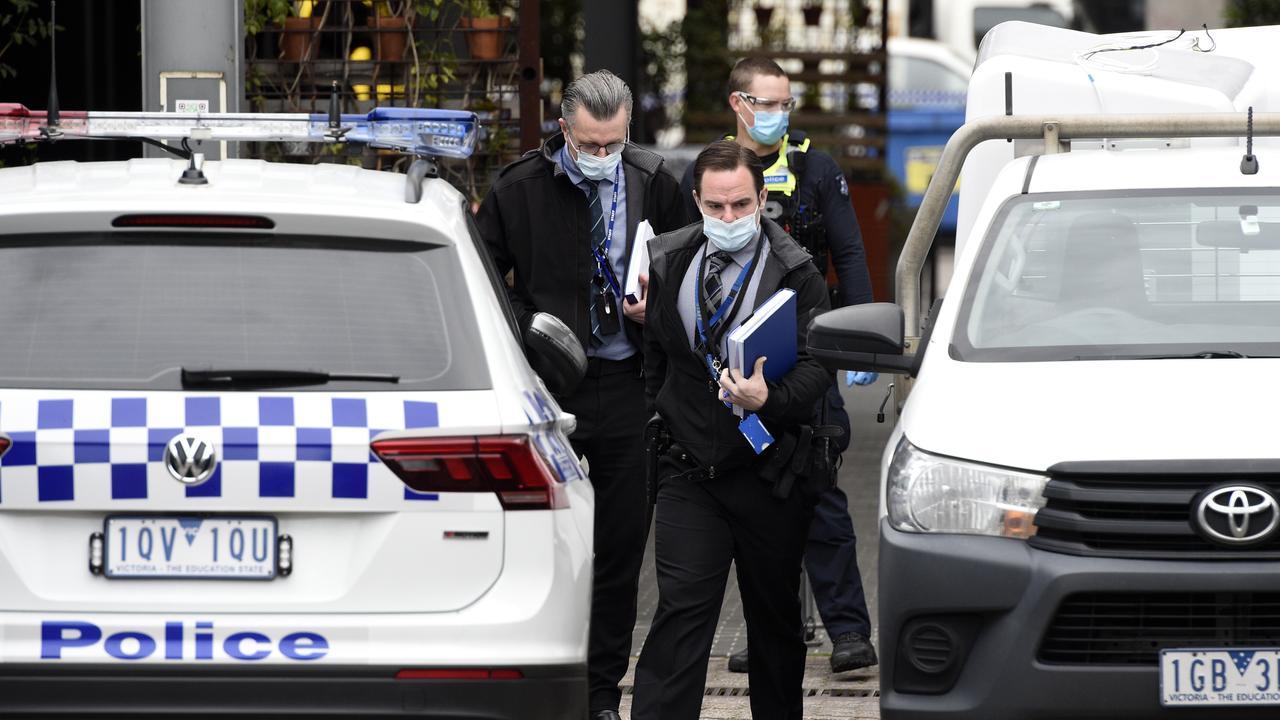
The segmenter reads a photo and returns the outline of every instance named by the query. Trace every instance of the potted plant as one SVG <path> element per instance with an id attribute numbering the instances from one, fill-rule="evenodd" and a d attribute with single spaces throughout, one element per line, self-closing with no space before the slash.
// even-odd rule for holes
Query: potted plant
<path id="1" fill-rule="evenodd" d="M 378 61 L 398 61 L 403 59 L 410 32 L 411 23 L 407 15 L 411 10 L 411 3 L 405 3 L 404 13 L 394 13 L 389 0 L 376 0 L 372 3 L 373 9 L 368 19 L 368 24 L 373 33 L 375 55 Z"/>
<path id="2" fill-rule="evenodd" d="M 273 21 L 283 26 L 280 59 L 285 62 L 301 63 L 311 56 L 315 42 L 315 31 L 319 28 L 321 19 L 314 12 L 314 3 L 309 0 L 301 2 L 289 2 L 285 0 L 259 0 L 259 3 L 266 6 Z"/>
<path id="3" fill-rule="evenodd" d="M 499 14 L 494 8 L 490 0 L 462 0 L 463 14 L 459 23 L 466 31 L 467 44 L 472 58 L 479 60 L 494 60 L 502 57 L 504 47 L 505 31 L 510 26 L 510 19 Z"/>

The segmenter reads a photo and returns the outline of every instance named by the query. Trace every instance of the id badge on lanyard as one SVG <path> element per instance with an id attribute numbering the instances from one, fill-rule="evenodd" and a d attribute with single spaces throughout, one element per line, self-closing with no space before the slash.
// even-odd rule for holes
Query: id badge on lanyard
<path id="1" fill-rule="evenodd" d="M 719 376 L 725 365 L 720 356 L 720 341 L 729 325 L 737 314 L 743 301 L 741 293 L 761 255 L 762 239 L 758 239 L 754 254 L 740 272 L 729 293 L 709 317 L 707 312 L 711 308 L 704 308 L 702 301 L 702 289 L 705 278 L 705 269 L 706 257 L 705 250 L 700 261 L 694 290 L 695 310 L 695 323 L 697 335 L 696 351 L 703 355 L 710 376 L 709 387 L 714 394 L 719 392 Z"/>
<path id="2" fill-rule="evenodd" d="M 622 294 L 614 271 L 609 261 L 608 254 L 615 225 L 621 166 L 615 169 L 611 207 L 605 238 L 602 249 L 592 248 L 592 253 L 597 265 L 593 281 L 593 292 L 597 293 L 596 302 L 600 332 L 604 335 L 613 335 L 621 330 L 621 320 L 617 311 L 617 299 Z"/>

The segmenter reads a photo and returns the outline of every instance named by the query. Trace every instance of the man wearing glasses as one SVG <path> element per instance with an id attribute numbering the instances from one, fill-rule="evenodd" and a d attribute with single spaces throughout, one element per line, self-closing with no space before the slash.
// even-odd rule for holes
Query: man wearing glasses
<path id="1" fill-rule="evenodd" d="M 638 583 L 649 520 L 649 505 L 643 458 L 644 429 L 647 421 L 640 351 L 646 301 L 628 302 L 622 292 L 638 224 L 646 219 L 658 234 L 685 225 L 677 181 L 658 155 L 627 143 L 633 100 L 627 84 L 604 69 L 584 76 L 570 84 L 563 95 L 559 134 L 504 169 L 479 208 L 476 223 L 501 275 L 513 273 L 507 295 L 523 332 L 538 311 L 554 314 L 573 330 L 589 356 L 586 376 L 571 396 L 556 398 L 565 410 L 577 416 L 577 427 L 571 438 L 576 453 L 586 456 L 596 497 L 593 599 L 587 652 L 590 720 L 616 720 L 621 694 L 617 685 L 627 670 L 636 615 Z"/>
<path id="2" fill-rule="evenodd" d="M 837 283 L 832 295 L 832 307 L 869 302 L 873 299 L 860 230 L 850 201 L 848 185 L 842 170 L 829 154 L 812 148 L 802 132 L 789 128 L 789 116 L 796 106 L 788 76 L 776 62 L 763 58 L 745 58 L 734 65 L 729 78 L 729 105 L 736 117 L 736 134 L 728 137 L 761 157 L 768 196 L 763 214 L 777 223 L 809 253 L 821 274 L 828 275 L 828 257 L 834 266 Z M 870 638 L 870 620 L 856 558 L 856 539 L 844 492 L 835 486 L 819 494 L 805 552 L 805 565 L 823 623 L 833 645 L 830 663 L 833 672 L 846 672 L 878 663 Z M 830 450 L 836 456 L 849 446 L 849 419 L 838 389 L 833 383 L 815 411 L 814 425 L 841 425 L 846 431 Z M 690 221 L 701 217 L 693 196 L 692 166 L 685 172 L 681 189 Z M 748 654 L 745 648 L 729 658 L 730 671 L 748 672 Z M 851 373 L 852 384 L 868 384 L 876 379 L 875 373 Z"/>

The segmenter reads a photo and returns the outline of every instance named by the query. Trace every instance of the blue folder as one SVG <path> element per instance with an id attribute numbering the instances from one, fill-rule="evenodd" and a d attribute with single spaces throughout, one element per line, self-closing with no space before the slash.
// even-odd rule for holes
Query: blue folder
<path id="1" fill-rule="evenodd" d="M 739 368 L 748 378 L 754 369 L 756 360 L 763 356 L 767 358 L 764 368 L 766 380 L 777 381 L 794 367 L 797 357 L 797 320 L 795 291 L 785 288 L 778 291 L 756 309 L 754 313 L 727 337 L 730 368 Z"/>

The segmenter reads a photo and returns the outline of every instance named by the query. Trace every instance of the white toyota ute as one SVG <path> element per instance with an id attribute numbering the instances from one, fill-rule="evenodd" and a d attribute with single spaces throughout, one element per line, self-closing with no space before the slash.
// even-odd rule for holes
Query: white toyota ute
<path id="1" fill-rule="evenodd" d="M 834 366 L 899 373 L 898 388 L 915 380 L 882 461 L 880 546 L 881 717 L 885 720 L 1268 719 L 1280 717 L 1280 463 L 1271 415 L 1280 394 L 1280 80 L 1274 58 L 1280 27 L 1106 37 L 1014 24 L 988 34 L 969 91 L 968 121 L 947 144 L 897 268 L 898 302 L 845 307 L 816 319 L 808 334 L 811 353 Z M 949 290 L 920 331 L 919 271 L 962 166 L 959 251 Z"/>
<path id="2" fill-rule="evenodd" d="M 0 714 L 336 713 L 447 718 L 559 719 L 585 717 L 585 659 L 590 597 L 593 494 L 565 436 L 572 425 L 529 364 L 499 284 L 460 195 L 421 158 L 409 176 L 331 164 L 308 166 L 241 160 L 201 163 L 195 158 L 92 163 L 56 162 L 0 170 Z M 165 113 L 63 116 L 64 138 L 144 134 L 172 139 L 279 139 L 295 132 L 328 142 L 368 138 L 429 157 L 432 146 L 474 140 L 474 120 L 404 111 L 393 117 L 342 116 L 343 132 L 322 131 L 324 116 L 215 116 L 175 119 Z M 32 140 L 44 115 L 0 105 L 0 141 Z"/>

